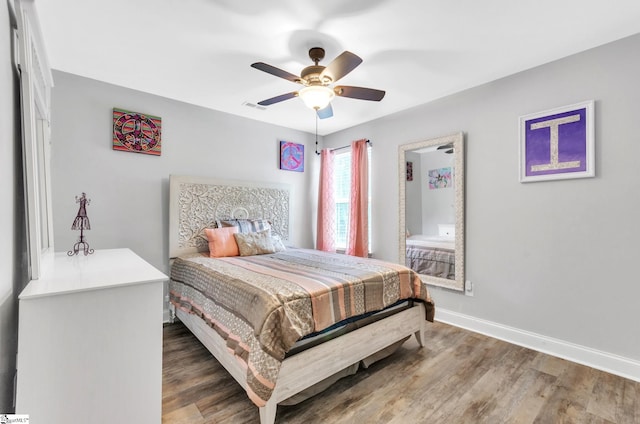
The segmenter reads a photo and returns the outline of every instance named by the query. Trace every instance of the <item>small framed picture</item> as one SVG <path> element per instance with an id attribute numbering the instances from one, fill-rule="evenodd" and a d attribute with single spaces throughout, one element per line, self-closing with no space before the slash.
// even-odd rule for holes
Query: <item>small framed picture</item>
<path id="1" fill-rule="evenodd" d="M 411 161 L 407 161 L 406 164 L 406 181 L 413 181 L 413 162 Z"/>
<path id="2" fill-rule="evenodd" d="M 304 145 L 285 141 L 280 141 L 280 169 L 283 170 L 302 172 L 304 171 Z"/>
<path id="3" fill-rule="evenodd" d="M 114 108 L 113 109 L 113 150 L 125 151 L 160 156 L 161 154 L 161 118 L 156 116 Z"/>
<path id="4" fill-rule="evenodd" d="M 584 102 L 519 117 L 520 135 L 520 182 L 526 182 L 591 177 L 595 176 L 594 161 L 594 101 L 590 100 Z"/>
<path id="5" fill-rule="evenodd" d="M 444 167 L 446 168 L 433 169 L 428 171 L 428 185 L 430 190 L 435 189 L 448 188 L 452 187 L 452 167 Z"/>

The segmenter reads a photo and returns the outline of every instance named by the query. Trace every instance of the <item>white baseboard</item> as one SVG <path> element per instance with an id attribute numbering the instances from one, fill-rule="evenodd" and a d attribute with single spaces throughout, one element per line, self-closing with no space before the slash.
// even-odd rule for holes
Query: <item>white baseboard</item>
<path id="1" fill-rule="evenodd" d="M 565 341 L 556 339 L 489 321 L 447 310 L 437 307 L 435 320 L 505 341 L 517 345 L 584 365 L 629 379 L 640 382 L 640 361 L 597 350 Z"/>

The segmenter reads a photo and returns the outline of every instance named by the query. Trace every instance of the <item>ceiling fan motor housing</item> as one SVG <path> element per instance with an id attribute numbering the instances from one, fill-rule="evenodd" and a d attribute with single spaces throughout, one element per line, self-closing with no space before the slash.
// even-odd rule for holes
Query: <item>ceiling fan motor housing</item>
<path id="1" fill-rule="evenodd" d="M 316 85 L 327 85 L 331 83 L 332 79 L 326 75 L 321 78 L 321 74 L 326 67 L 318 65 L 319 61 L 325 57 L 325 50 L 320 47 L 314 47 L 309 50 L 309 56 L 315 64 L 304 68 L 301 73 L 301 83 L 311 86 Z"/>
<path id="2" fill-rule="evenodd" d="M 324 76 L 321 81 L 320 75 L 325 68 L 324 66 L 315 65 L 311 65 L 303 69 L 301 73 L 301 79 L 307 83 L 304 85 L 324 85 L 328 84 L 332 81 L 328 76 Z"/>

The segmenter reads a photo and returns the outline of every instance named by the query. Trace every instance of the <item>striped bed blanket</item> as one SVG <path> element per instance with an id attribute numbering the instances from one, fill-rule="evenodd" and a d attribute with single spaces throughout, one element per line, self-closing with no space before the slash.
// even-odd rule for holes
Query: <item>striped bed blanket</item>
<path id="1" fill-rule="evenodd" d="M 411 245 L 407 240 L 405 262 L 406 266 L 412 269 L 418 273 L 449 279 L 455 279 L 455 251 L 450 249 L 444 249 L 436 247 L 427 247 L 420 245 Z"/>
<path id="2" fill-rule="evenodd" d="M 182 310 L 198 315 L 225 340 L 228 348 L 240 361 L 247 373 L 247 394 L 257 406 L 264 406 L 275 386 L 281 363 L 287 351 L 302 337 L 322 330 L 345 319 L 382 309 L 402 299 L 415 299 L 425 302 L 428 320 L 433 320 L 434 306 L 426 286 L 414 272 L 403 266 L 383 261 L 312 250 L 290 249 L 272 254 L 240 257 L 212 258 L 197 254 L 176 259 L 172 266 L 169 287 L 171 303 Z"/>

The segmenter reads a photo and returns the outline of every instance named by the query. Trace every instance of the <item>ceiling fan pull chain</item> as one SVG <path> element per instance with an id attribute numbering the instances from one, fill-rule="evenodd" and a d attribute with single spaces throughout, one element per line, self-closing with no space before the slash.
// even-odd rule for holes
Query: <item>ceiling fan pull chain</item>
<path id="1" fill-rule="evenodd" d="M 315 115 L 315 126 L 316 124 L 315 133 L 315 151 L 316 155 L 320 155 L 321 154 L 318 150 L 318 116 L 316 112 Z"/>

